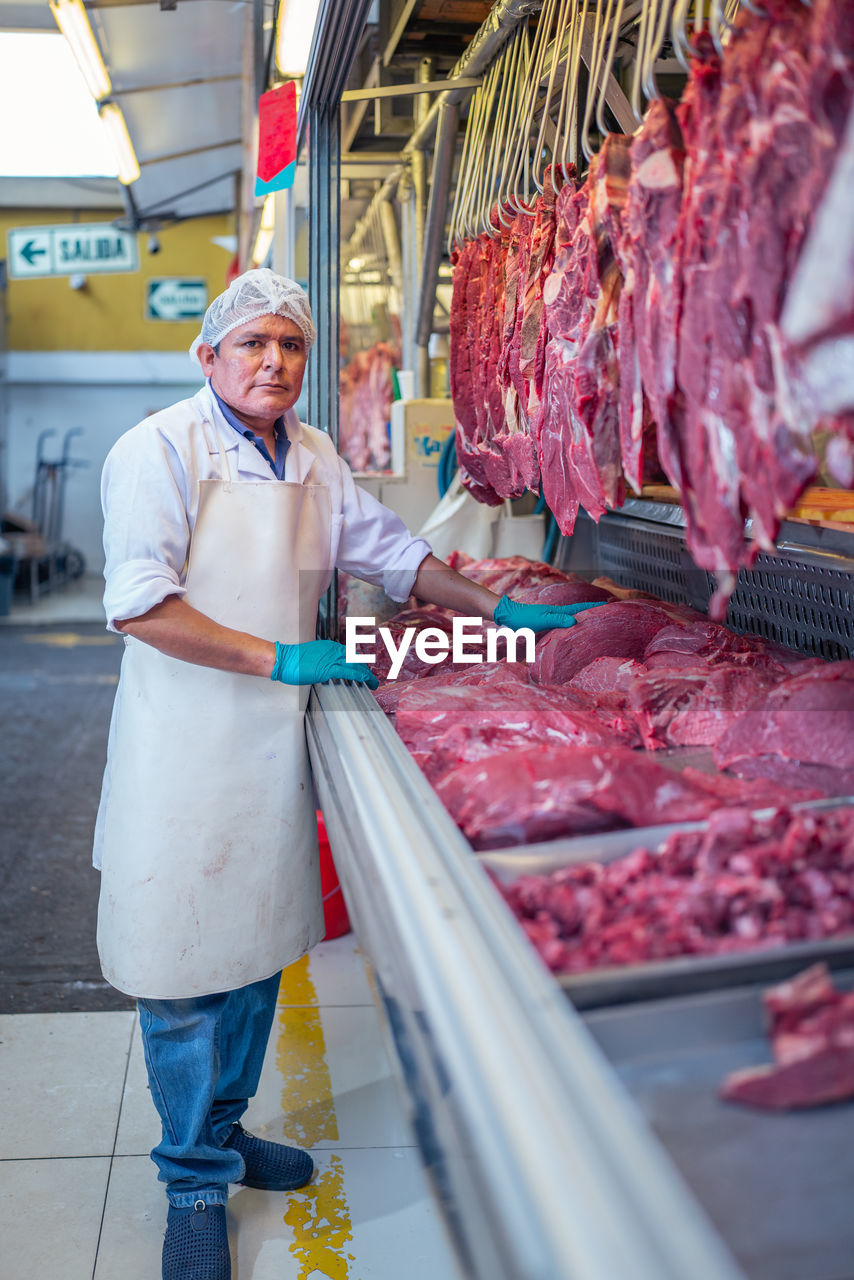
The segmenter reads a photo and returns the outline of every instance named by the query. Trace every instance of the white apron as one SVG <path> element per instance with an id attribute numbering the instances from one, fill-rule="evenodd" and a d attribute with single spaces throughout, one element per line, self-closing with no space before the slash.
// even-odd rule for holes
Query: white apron
<path id="1" fill-rule="evenodd" d="M 114 763 L 104 825 L 104 847 L 98 921 L 98 948 L 104 975 L 112 985 L 133 996 L 155 999 L 185 998 L 237 988 L 269 976 L 300 957 L 324 935 L 314 799 L 303 728 L 308 689 L 203 667 L 166 656 L 143 642 L 127 637 L 115 734 Z M 199 511 L 190 547 L 185 598 L 189 604 L 226 626 L 287 644 L 314 639 L 320 586 L 328 575 L 330 548 L 330 495 L 326 485 L 231 480 L 227 451 L 219 444 L 224 480 L 200 480 Z"/>

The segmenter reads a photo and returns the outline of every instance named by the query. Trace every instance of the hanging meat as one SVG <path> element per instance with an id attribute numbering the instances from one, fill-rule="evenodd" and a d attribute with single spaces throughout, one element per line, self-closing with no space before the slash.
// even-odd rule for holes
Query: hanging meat
<path id="1" fill-rule="evenodd" d="M 544 287 L 545 314 L 549 337 L 545 353 L 542 397 L 535 429 L 546 500 L 564 534 L 571 534 L 580 504 L 596 519 L 607 509 L 621 505 L 625 493 L 619 454 L 619 369 L 616 338 L 617 314 L 622 277 L 616 250 L 629 170 L 628 159 L 629 138 L 611 134 L 593 163 L 585 186 L 558 201 L 557 251 L 553 270 Z"/>
<path id="2" fill-rule="evenodd" d="M 624 279 L 619 305 L 618 342 L 620 372 L 620 444 L 623 471 L 630 485 L 639 493 L 644 480 L 644 438 L 657 429 L 657 446 L 668 475 L 678 474 L 678 452 L 671 438 L 669 404 L 675 388 L 676 342 L 676 280 L 674 266 L 674 247 L 681 208 L 685 151 L 674 103 L 662 98 L 653 102 L 631 144 L 631 170 L 618 250 Z"/>
<path id="3" fill-rule="evenodd" d="M 850 328 L 853 261 L 843 235 L 838 300 L 807 323 L 803 302 L 790 308 L 785 337 L 781 319 L 809 232 L 832 177 L 820 245 L 832 246 L 834 221 L 845 204 L 844 181 L 853 161 L 842 148 L 854 98 L 854 6 L 834 0 L 769 0 L 761 13 L 742 8 L 721 54 L 709 32 L 694 38 L 690 80 L 679 105 L 654 100 L 635 136 L 607 135 L 580 189 L 572 177 L 559 193 L 547 182 L 532 215 L 516 214 L 502 233 L 466 243 L 456 253 L 454 306 L 465 310 L 451 320 L 458 446 L 465 484 L 482 500 L 495 502 L 537 482 L 530 447 L 535 444 L 544 493 L 563 533 L 571 533 L 580 505 L 595 519 L 623 502 L 627 482 L 637 492 L 650 474 L 649 445 L 655 438 L 662 471 L 680 493 L 686 517 L 686 540 L 696 563 L 720 577 L 711 613 L 722 617 L 739 567 L 751 564 L 760 548 L 772 549 L 782 519 L 817 473 L 816 437 L 835 482 L 854 485 L 854 415 L 827 355 Z M 502 308 L 500 355 L 494 360 L 497 308 Z M 496 369 L 502 405 L 499 423 L 493 378 Z"/>
<path id="4" fill-rule="evenodd" d="M 399 353 L 389 343 L 379 343 L 364 352 L 358 352 L 340 372 L 339 450 L 355 472 L 387 469 L 390 463 L 389 423 L 393 396 L 393 369 L 400 361 Z"/>

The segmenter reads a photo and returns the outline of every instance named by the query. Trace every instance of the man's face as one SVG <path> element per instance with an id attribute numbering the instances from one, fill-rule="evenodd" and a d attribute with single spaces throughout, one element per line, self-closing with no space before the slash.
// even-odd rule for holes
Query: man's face
<path id="1" fill-rule="evenodd" d="M 277 315 L 266 315 L 235 328 L 220 341 L 218 354 L 205 342 L 198 347 L 198 354 L 205 376 L 210 378 L 213 389 L 241 420 L 254 429 L 271 427 L 279 417 L 295 404 L 300 395 L 307 358 L 305 340 L 302 331 L 294 321 Z"/>

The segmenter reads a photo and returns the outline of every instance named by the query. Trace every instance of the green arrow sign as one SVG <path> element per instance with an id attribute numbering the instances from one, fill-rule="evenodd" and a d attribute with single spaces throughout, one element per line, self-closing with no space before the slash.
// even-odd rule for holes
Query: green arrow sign
<path id="1" fill-rule="evenodd" d="M 146 319 L 155 320 L 178 321 L 196 319 L 204 315 L 207 305 L 207 282 L 203 279 L 161 278 L 148 281 L 146 285 Z"/>
<path id="2" fill-rule="evenodd" d="M 21 257 L 25 259 L 31 266 L 35 265 L 37 258 L 41 256 L 46 256 L 47 252 L 46 248 L 38 248 L 35 241 L 29 240 L 26 244 L 21 247 L 19 251 Z"/>

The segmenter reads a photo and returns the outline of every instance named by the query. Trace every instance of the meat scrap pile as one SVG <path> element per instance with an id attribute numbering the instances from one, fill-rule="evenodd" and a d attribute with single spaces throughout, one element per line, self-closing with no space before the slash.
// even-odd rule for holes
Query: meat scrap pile
<path id="1" fill-rule="evenodd" d="M 399 354 L 388 343 L 378 343 L 366 351 L 357 353 L 341 371 L 339 377 L 339 451 L 355 472 L 387 469 L 390 462 L 389 425 L 393 395 L 392 370 L 399 362 Z"/>
<path id="2" fill-rule="evenodd" d="M 547 875 L 526 875 L 498 888 L 546 965 L 556 973 L 577 973 L 602 967 L 633 965 L 680 956 L 711 956 L 844 936 L 854 932 L 854 808 L 793 813 L 782 810 L 761 820 L 740 808 L 713 812 L 704 831 L 674 833 L 655 852 L 642 848 L 607 864 L 592 861 L 571 865 Z"/>
<path id="3" fill-rule="evenodd" d="M 741 1069 L 730 1074 L 723 1082 L 719 1093 L 725 1100 L 768 1110 L 792 1110 L 854 1099 L 854 992 L 844 993 L 834 987 L 826 965 L 816 964 L 793 979 L 768 990 L 763 997 L 774 1063 Z"/>
<path id="4" fill-rule="evenodd" d="M 541 484 L 563 534 L 571 534 L 580 505 L 595 518 L 622 502 L 628 484 L 635 490 L 662 473 L 681 493 L 687 521 L 687 542 L 697 564 L 722 575 L 714 616 L 723 617 L 734 570 L 773 545 L 782 518 L 817 472 L 812 435 L 854 439 L 854 414 L 825 415 L 779 329 L 790 280 L 836 161 L 854 95 L 854 7 L 839 0 L 768 0 L 762 16 L 743 5 L 722 58 L 703 34 L 682 102 L 655 101 L 635 136 L 609 135 L 581 185 L 573 171 L 549 173 L 532 212 L 464 244 L 456 250 L 451 318 L 451 388 L 457 422 L 457 450 L 463 482 L 479 501 L 494 504 Z M 850 488 L 851 467 L 844 465 L 834 482 Z M 745 518 L 752 518 L 755 542 L 743 539 Z M 854 282 L 847 278 L 838 287 L 849 295 Z"/>
<path id="5" fill-rule="evenodd" d="M 533 662 L 425 663 L 411 645 L 397 679 L 384 681 L 374 696 L 386 712 L 395 715 L 397 732 L 474 848 L 496 848 L 609 829 L 703 819 L 720 806 L 776 806 L 810 798 L 854 796 L 854 662 L 806 659 L 754 635 L 739 636 L 690 609 L 637 592 L 624 592 L 604 578 L 593 584 L 545 564 L 517 557 L 477 561 L 457 552 L 449 560 L 465 575 L 513 598 L 563 604 L 605 600 L 601 607 L 581 612 L 573 627 L 540 635 Z M 386 625 L 398 637 L 409 626 L 430 626 L 451 635 L 454 614 L 433 605 L 398 612 Z M 659 763 L 654 753 L 674 747 L 706 747 L 724 775 Z M 386 678 L 391 660 L 379 650 L 375 673 Z M 483 623 L 481 649 L 492 623 Z"/>

